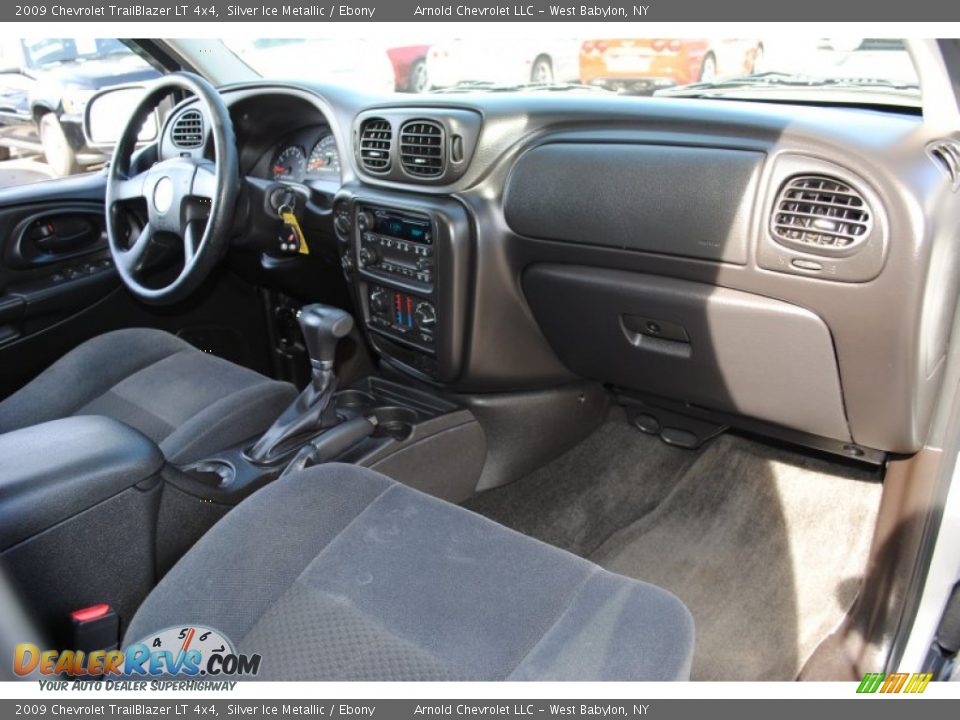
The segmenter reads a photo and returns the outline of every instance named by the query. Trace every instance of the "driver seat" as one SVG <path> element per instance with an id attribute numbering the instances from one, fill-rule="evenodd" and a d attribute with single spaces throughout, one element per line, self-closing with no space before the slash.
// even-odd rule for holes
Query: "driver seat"
<path id="1" fill-rule="evenodd" d="M 298 394 L 293 384 L 276 381 L 198 349 L 170 333 L 152 329 L 134 328 L 110 332 L 86 341 L 62 357 L 33 380 L 0 403 L 0 433 L 74 415 L 104 415 L 133 426 L 156 442 L 170 463 L 183 464 L 193 462 L 263 433 Z"/>

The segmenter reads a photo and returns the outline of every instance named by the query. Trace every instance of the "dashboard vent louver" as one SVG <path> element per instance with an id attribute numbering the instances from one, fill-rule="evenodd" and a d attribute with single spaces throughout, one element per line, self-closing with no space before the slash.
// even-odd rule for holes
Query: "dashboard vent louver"
<path id="1" fill-rule="evenodd" d="M 414 120 L 403 125 L 400 134 L 400 160 L 403 167 L 409 174 L 419 177 L 428 178 L 437 177 L 443 174 L 445 166 L 444 147 L 444 132 L 442 127 L 436 122 L 424 120 Z"/>
<path id="2" fill-rule="evenodd" d="M 190 149 L 202 147 L 204 138 L 204 124 L 202 114 L 196 110 L 188 110 L 179 116 L 174 123 L 171 132 L 172 141 L 175 146 L 182 149 Z"/>
<path id="3" fill-rule="evenodd" d="M 932 143 L 928 148 L 928 153 L 948 178 L 952 191 L 957 192 L 960 188 L 960 142 L 952 140 L 943 140 Z"/>
<path id="4" fill-rule="evenodd" d="M 362 124 L 360 132 L 360 162 L 367 171 L 378 173 L 385 173 L 391 168 L 390 151 L 392 140 L 392 130 L 388 121 L 382 118 L 369 118 Z"/>
<path id="5" fill-rule="evenodd" d="M 775 239 L 783 244 L 799 248 L 807 252 L 823 254 L 847 254 L 868 237 L 872 229 L 873 221 L 871 210 L 862 194 L 847 183 L 828 176 L 805 175 L 792 177 L 782 187 L 775 203 L 770 229 Z"/>

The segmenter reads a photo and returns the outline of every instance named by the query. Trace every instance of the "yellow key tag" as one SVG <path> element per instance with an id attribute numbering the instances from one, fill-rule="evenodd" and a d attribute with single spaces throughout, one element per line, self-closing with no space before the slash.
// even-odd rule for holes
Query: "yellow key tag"
<path id="1" fill-rule="evenodd" d="M 296 237 L 297 243 L 297 250 L 298 254 L 309 255 L 309 249 L 302 231 L 295 215 L 291 210 L 285 210 L 280 213 L 280 216 L 285 225 L 289 228 Z"/>

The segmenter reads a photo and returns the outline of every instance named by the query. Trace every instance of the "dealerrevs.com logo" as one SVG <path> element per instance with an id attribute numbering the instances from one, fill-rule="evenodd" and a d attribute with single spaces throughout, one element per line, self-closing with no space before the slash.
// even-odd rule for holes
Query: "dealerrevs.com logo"
<path id="1" fill-rule="evenodd" d="M 857 689 L 857 693 L 868 694 L 876 693 L 891 694 L 901 693 L 914 694 L 923 693 L 932 678 L 932 673 L 867 673 Z"/>
<path id="2" fill-rule="evenodd" d="M 100 677 L 112 678 L 144 676 L 148 677 L 254 676 L 259 672 L 261 655 L 237 654 L 231 642 L 217 630 L 201 626 L 180 626 L 169 628 L 130 645 L 124 650 L 101 650 L 89 652 L 66 650 L 42 650 L 36 645 L 27 643 L 18 645 L 15 649 L 13 668 L 16 676 L 25 677 L 38 673 L 43 676 L 55 676 L 72 679 Z"/>

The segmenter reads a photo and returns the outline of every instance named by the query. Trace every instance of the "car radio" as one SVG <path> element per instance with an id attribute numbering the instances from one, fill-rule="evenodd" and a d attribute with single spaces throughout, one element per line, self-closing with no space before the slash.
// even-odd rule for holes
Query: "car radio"
<path id="1" fill-rule="evenodd" d="M 359 207 L 356 217 L 359 240 L 357 261 L 360 268 L 374 274 L 420 286 L 426 291 L 433 287 L 435 267 L 433 222 L 428 215 L 365 205 Z"/>
<path id="2" fill-rule="evenodd" d="M 367 339 L 375 352 L 392 367 L 422 380 L 449 383 L 458 378 L 463 363 L 472 243 L 469 216 L 460 201 L 452 198 L 393 193 L 363 186 L 363 198 L 353 196 L 351 187 L 343 188 L 335 203 L 334 220 L 347 280 L 356 303 Z"/>

